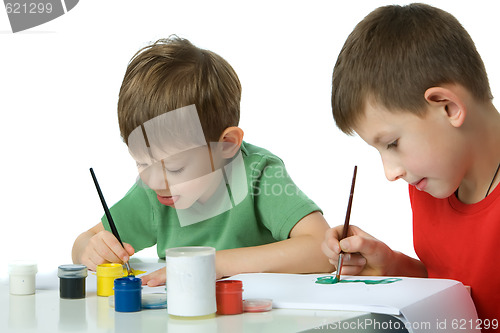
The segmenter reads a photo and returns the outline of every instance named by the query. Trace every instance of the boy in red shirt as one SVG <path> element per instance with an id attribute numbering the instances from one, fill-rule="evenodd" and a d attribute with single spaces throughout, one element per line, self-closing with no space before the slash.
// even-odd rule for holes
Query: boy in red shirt
<path id="1" fill-rule="evenodd" d="M 402 178 L 408 182 L 413 213 L 414 245 L 420 261 L 392 250 L 385 244 L 354 226 L 349 229 L 349 236 L 339 242 L 342 226 L 328 230 L 322 249 L 335 265 L 341 250 L 348 253 L 342 269 L 343 274 L 411 276 L 454 279 L 470 286 L 483 330 L 497 328 L 500 317 L 500 267 L 498 263 L 500 227 L 500 164 L 500 115 L 493 105 L 486 70 L 470 36 L 451 14 L 425 4 L 412 4 L 407 6 L 387 6 L 376 9 L 358 24 L 347 40 L 337 60 L 333 74 L 332 103 L 333 113 L 337 126 L 348 135 L 355 132 L 366 142 L 379 151 L 387 178 L 392 181 Z"/>

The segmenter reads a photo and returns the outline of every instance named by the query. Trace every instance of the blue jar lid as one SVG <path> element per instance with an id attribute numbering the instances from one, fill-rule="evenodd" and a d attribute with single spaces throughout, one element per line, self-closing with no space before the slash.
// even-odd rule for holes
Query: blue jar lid
<path id="1" fill-rule="evenodd" d="M 114 280 L 114 284 L 115 290 L 119 289 L 120 290 L 124 290 L 141 289 L 142 287 L 142 280 L 139 278 L 133 276 L 130 276 L 126 277 L 118 278 Z"/>

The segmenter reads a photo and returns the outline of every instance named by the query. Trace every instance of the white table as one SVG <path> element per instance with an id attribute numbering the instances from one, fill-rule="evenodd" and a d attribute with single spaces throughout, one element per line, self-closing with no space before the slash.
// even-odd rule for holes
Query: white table
<path id="1" fill-rule="evenodd" d="M 57 266 L 52 274 L 37 275 L 37 287 L 35 295 L 22 296 L 10 295 L 7 279 L 0 280 L 0 332 L 96 332 L 114 332 L 118 333 L 131 332 L 160 332 L 195 333 L 228 332 L 232 333 L 243 332 L 275 333 L 284 332 L 297 332 L 310 330 L 314 332 L 346 332 L 346 330 L 338 330 L 339 322 L 360 321 L 370 318 L 371 314 L 362 312 L 314 310 L 273 309 L 269 312 L 257 313 L 247 313 L 236 315 L 218 315 L 214 318 L 201 320 L 180 320 L 170 318 L 166 309 L 146 310 L 133 313 L 118 313 L 109 305 L 108 297 L 100 297 L 96 295 L 96 278 L 91 271 L 86 281 L 87 287 L 86 298 L 73 300 L 60 299 L 58 289 Z M 352 324 L 350 328 L 356 328 L 356 324 Z M 132 266 L 138 259 L 131 261 Z M 392 316 L 389 320 L 398 320 Z M 354 329 L 349 331 L 355 332 L 359 330 Z"/>

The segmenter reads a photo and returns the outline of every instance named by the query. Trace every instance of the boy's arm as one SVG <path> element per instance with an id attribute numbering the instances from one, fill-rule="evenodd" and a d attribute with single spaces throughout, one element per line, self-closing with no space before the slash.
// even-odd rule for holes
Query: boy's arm
<path id="1" fill-rule="evenodd" d="M 72 251 L 72 259 L 74 263 L 83 264 L 87 266 L 91 270 L 96 270 L 98 264 L 99 265 L 107 262 L 118 263 L 128 261 L 129 257 L 134 254 L 134 250 L 131 245 L 124 243 L 125 250 L 114 235 L 108 231 L 105 230 L 101 221 L 98 224 L 78 236 L 74 243 Z"/>
<path id="2" fill-rule="evenodd" d="M 343 230 L 343 226 L 338 226 L 327 231 L 325 239 L 322 245 L 323 252 L 329 258 L 331 263 L 336 264 L 341 250 L 348 254 L 344 258 L 342 269 L 342 274 L 353 275 L 366 275 L 375 276 L 379 275 L 392 276 L 400 276 L 427 277 L 427 270 L 422 262 L 391 249 L 387 245 L 355 226 L 349 226 L 349 237 L 342 240 L 338 241 Z"/>
<path id="3" fill-rule="evenodd" d="M 277 273 L 318 273 L 331 272 L 334 267 L 329 263 L 328 258 L 321 252 L 321 246 L 325 233 L 330 228 L 320 212 L 313 212 L 303 218 L 294 226 L 286 240 L 259 246 L 221 250 L 216 252 L 216 267 L 217 279 L 242 273 L 272 272 Z M 165 284 L 166 278 L 166 269 L 160 269 L 141 278 L 144 285 L 155 286 Z"/>
<path id="4" fill-rule="evenodd" d="M 217 251 L 216 258 L 217 273 L 218 277 L 230 276 L 235 274 L 253 272 L 300 273 L 330 272 L 334 269 L 321 250 L 321 242 L 323 241 L 325 233 L 329 227 L 323 216 L 320 212 L 313 212 L 303 218 L 294 226 L 289 235 L 289 239 L 259 246 Z"/>

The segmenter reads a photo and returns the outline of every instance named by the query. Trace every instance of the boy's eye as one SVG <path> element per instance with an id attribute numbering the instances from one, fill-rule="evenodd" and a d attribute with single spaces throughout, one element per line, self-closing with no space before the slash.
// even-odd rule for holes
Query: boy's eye
<path id="1" fill-rule="evenodd" d="M 387 149 L 393 149 L 397 147 L 398 145 L 398 141 L 397 139 L 387 145 Z"/>
<path id="2" fill-rule="evenodd" d="M 136 162 L 137 167 L 140 168 L 145 168 L 149 166 L 147 165 L 149 164 L 145 163 Z"/>
<path id="3" fill-rule="evenodd" d="M 181 167 L 181 168 L 174 170 L 170 170 L 166 168 L 166 171 L 171 174 L 178 174 L 182 172 L 183 170 L 184 172 L 184 167 Z"/>

